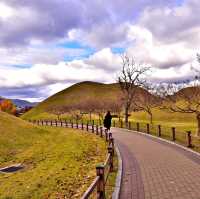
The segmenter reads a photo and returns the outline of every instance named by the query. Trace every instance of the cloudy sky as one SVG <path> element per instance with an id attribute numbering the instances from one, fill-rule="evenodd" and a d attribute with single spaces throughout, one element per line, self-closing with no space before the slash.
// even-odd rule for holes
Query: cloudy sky
<path id="1" fill-rule="evenodd" d="M 117 74 L 121 67 L 121 54 L 126 53 L 133 58 L 139 63 L 147 64 L 152 66 L 152 73 L 148 80 L 155 81 L 172 81 L 190 78 L 194 75 L 191 70 L 191 66 L 200 67 L 196 62 L 196 55 L 200 50 L 200 22 L 199 18 L 200 8 L 199 0 L 0 0 L 0 96 L 15 98 L 27 99 L 33 101 L 41 100 L 56 92 L 77 82 L 88 80 L 102 82 L 106 83 L 115 82 Z"/>

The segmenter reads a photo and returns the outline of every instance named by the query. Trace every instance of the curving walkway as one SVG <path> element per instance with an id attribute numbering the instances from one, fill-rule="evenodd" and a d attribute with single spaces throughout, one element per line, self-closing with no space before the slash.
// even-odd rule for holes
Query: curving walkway
<path id="1" fill-rule="evenodd" d="M 112 132 L 121 154 L 123 162 L 123 167 L 122 186 L 120 196 L 121 199 L 200 199 L 200 156 L 194 154 L 179 147 L 159 140 L 155 138 L 148 137 L 138 133 L 130 132 L 124 129 L 112 128 Z"/>

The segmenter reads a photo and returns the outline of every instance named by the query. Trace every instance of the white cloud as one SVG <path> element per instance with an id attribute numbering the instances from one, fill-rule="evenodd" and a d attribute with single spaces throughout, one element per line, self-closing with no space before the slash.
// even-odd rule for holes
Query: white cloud
<path id="1" fill-rule="evenodd" d="M 4 20 L 12 16 L 14 13 L 13 9 L 5 4 L 0 2 L 0 18 L 2 18 Z"/>
<path id="2" fill-rule="evenodd" d="M 113 80 L 111 75 L 106 71 L 109 70 L 114 69 L 116 61 L 115 64 L 111 62 L 113 55 L 109 49 L 103 49 L 103 50 L 93 55 L 89 58 L 84 60 L 75 60 L 70 62 L 64 63 L 66 62 L 61 62 L 55 65 L 39 64 L 34 65 L 30 68 L 3 67 L 0 67 L 0 86 L 5 88 L 6 87 L 20 87 L 31 86 L 48 85 L 60 83 L 64 82 L 66 83 L 84 81 L 88 80 L 93 81 L 97 81 L 110 82 Z M 100 64 L 104 63 L 104 59 L 108 61 L 108 64 L 103 66 Z M 110 52 L 109 56 L 105 51 L 106 52 Z"/>

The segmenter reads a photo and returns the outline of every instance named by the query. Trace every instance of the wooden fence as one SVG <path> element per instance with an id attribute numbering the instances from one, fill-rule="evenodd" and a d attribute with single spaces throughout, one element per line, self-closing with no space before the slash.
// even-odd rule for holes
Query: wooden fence
<path id="1" fill-rule="evenodd" d="M 96 177 L 85 193 L 83 195 L 80 199 L 87 199 L 91 198 L 92 195 L 94 199 L 95 198 L 100 199 L 105 199 L 106 197 L 106 189 L 105 189 L 108 178 L 110 173 L 113 172 L 113 167 L 114 167 L 113 163 L 114 153 L 114 139 L 111 132 L 107 132 L 107 129 L 103 130 L 103 126 L 95 125 L 93 122 L 91 126 L 88 122 L 85 124 L 76 122 L 75 124 L 71 119 L 70 121 L 64 120 L 56 120 L 52 121 L 46 120 L 29 120 L 29 122 L 39 125 L 46 126 L 66 127 L 79 129 L 89 131 L 96 134 L 105 139 L 108 144 L 108 154 L 106 159 L 104 163 L 96 166 Z"/>
<path id="2" fill-rule="evenodd" d="M 150 134 L 154 136 L 161 137 L 174 142 L 181 144 L 190 148 L 194 148 L 195 150 L 200 151 L 200 138 L 196 136 L 193 135 L 191 131 L 186 131 L 184 132 L 179 130 L 175 127 L 168 127 L 159 125 L 155 125 L 147 123 L 131 122 L 128 123 L 128 125 L 124 125 L 126 124 L 122 121 L 113 121 L 112 125 L 113 127 L 126 128 L 130 130 L 139 131 L 145 133 Z"/>
<path id="3" fill-rule="evenodd" d="M 126 128 L 130 130 L 133 130 L 142 132 L 156 136 L 164 138 L 191 148 L 196 149 L 194 150 L 200 151 L 200 138 L 196 136 L 193 135 L 191 131 L 186 131 L 184 132 L 177 129 L 179 128 L 173 127 L 168 127 L 159 125 L 155 125 L 147 123 L 131 122 L 129 122 L 127 126 L 126 126 L 124 121 L 113 120 L 112 123 L 112 127 Z M 99 120 L 83 121 L 72 120 L 68 121 L 67 120 L 61 121 L 54 120 L 54 125 L 57 126 L 58 124 L 57 125 L 58 121 L 60 125 L 61 122 L 63 126 L 67 126 L 73 128 L 78 126 L 78 128 L 84 127 L 87 130 L 89 130 L 93 132 L 98 131 L 99 131 L 100 134 L 100 127 L 103 122 Z M 36 121 L 42 124 L 46 124 L 45 122 L 51 123 L 49 122 L 51 121 L 45 121 L 39 120 L 41 121 Z"/>

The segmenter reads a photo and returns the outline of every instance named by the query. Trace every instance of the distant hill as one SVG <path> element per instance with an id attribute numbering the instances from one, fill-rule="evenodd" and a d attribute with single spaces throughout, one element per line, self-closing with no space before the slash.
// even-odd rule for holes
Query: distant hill
<path id="1" fill-rule="evenodd" d="M 17 99 L 10 99 L 15 105 L 15 106 L 23 108 L 26 107 L 34 107 L 39 103 L 37 102 L 32 102 L 34 103 L 25 100 Z M 7 98 L 5 98 L 0 96 L 0 102 L 5 99 Z"/>
<path id="2" fill-rule="evenodd" d="M 19 107 L 34 107 L 39 103 L 36 102 L 32 102 L 34 103 L 25 100 L 17 99 L 11 99 L 16 106 Z"/>
<path id="3" fill-rule="evenodd" d="M 87 82 L 82 82 L 75 84 L 70 87 L 63 90 L 57 93 L 40 103 L 34 108 L 23 115 L 23 118 L 28 119 L 40 118 L 40 115 L 44 115 L 44 114 L 50 107 L 54 107 L 54 106 L 58 107 L 70 105 L 73 105 L 86 102 L 90 102 L 95 101 L 98 105 L 98 103 L 102 103 L 103 101 L 112 102 L 117 100 L 122 97 L 122 93 L 120 89 L 120 87 L 118 83 L 108 84 L 93 82 L 85 81 Z M 139 89 L 141 94 L 145 92 L 148 92 L 143 89 Z"/>

